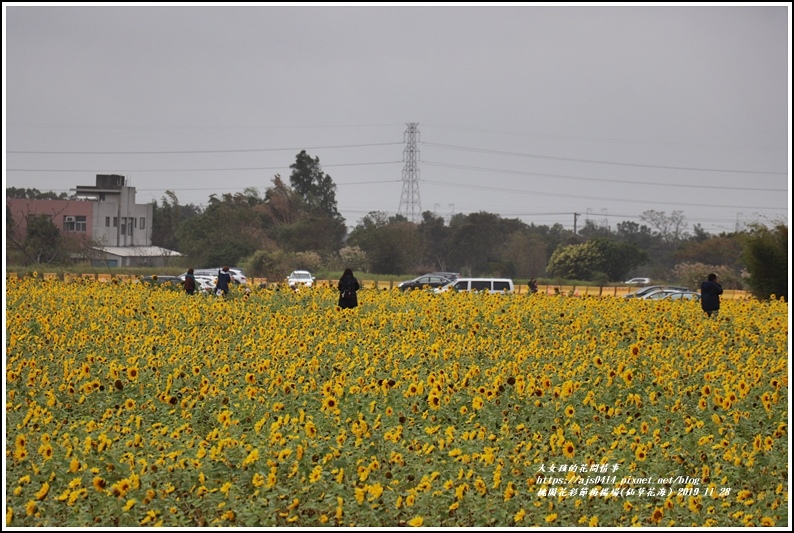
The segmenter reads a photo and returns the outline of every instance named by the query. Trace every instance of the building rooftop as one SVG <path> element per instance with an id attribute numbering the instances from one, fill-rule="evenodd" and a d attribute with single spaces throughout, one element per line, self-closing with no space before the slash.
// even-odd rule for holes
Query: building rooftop
<path id="1" fill-rule="evenodd" d="M 104 247 L 95 247 L 94 249 L 122 257 L 143 257 L 182 256 L 183 254 L 175 251 L 159 247 L 160 246 L 129 246 L 125 247 L 108 246 Z"/>

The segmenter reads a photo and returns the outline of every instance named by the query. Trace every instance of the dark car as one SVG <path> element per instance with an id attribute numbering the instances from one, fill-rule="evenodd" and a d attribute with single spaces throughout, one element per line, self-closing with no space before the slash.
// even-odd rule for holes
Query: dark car
<path id="1" fill-rule="evenodd" d="M 682 294 L 686 291 L 668 288 L 663 289 L 658 289 L 639 297 L 639 298 L 644 299 L 653 299 L 657 300 L 659 299 L 663 299 L 668 296 L 676 294 Z"/>
<path id="2" fill-rule="evenodd" d="M 664 296 L 660 299 L 669 300 L 690 300 L 699 301 L 701 297 L 699 293 L 692 291 L 678 291 L 671 293 Z"/>
<path id="3" fill-rule="evenodd" d="M 647 295 L 653 292 L 661 290 L 688 291 L 688 288 L 684 287 L 676 286 L 654 285 L 652 286 L 648 286 L 633 292 L 624 296 L 624 298 L 642 298 Z"/>
<path id="4" fill-rule="evenodd" d="M 424 275 L 435 276 L 441 276 L 449 279 L 453 281 L 457 280 L 460 276 L 460 274 L 455 272 L 431 272 L 433 273 L 426 274 Z"/>
<path id="5" fill-rule="evenodd" d="M 150 276 L 145 276 L 141 278 L 141 282 L 148 284 L 155 285 L 159 285 L 168 284 L 176 286 L 180 286 L 183 280 L 179 276 L 163 275 L 152 275 Z"/>
<path id="6" fill-rule="evenodd" d="M 402 282 L 397 286 L 400 291 L 419 289 L 425 288 L 423 287 L 436 288 L 445 285 L 457 279 L 457 275 L 453 273 L 429 273 L 413 279 Z M 448 277 L 442 274 L 450 274 L 455 275 L 455 278 Z"/>

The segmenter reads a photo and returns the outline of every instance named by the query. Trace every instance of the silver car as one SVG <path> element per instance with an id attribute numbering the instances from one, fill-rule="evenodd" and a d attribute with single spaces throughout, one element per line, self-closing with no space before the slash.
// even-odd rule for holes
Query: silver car
<path id="1" fill-rule="evenodd" d="M 674 286 L 656 285 L 652 285 L 638 290 L 624 296 L 624 298 L 642 298 L 651 293 L 660 290 L 664 290 L 686 291 L 689 289 L 685 287 Z"/>
<path id="2" fill-rule="evenodd" d="M 242 269 L 235 267 L 229 267 L 229 273 L 233 282 L 238 284 L 247 285 L 247 278 Z M 198 277 L 199 276 L 212 277 L 217 279 L 218 273 L 222 268 L 211 268 L 209 269 L 194 269 L 194 276 Z M 187 271 L 178 276 L 183 281 L 187 273 Z"/>
<path id="3" fill-rule="evenodd" d="M 660 299 L 669 300 L 690 300 L 699 301 L 701 297 L 699 293 L 691 291 L 678 291 L 665 295 Z"/>
<path id="4" fill-rule="evenodd" d="M 416 289 L 421 289 L 426 287 L 434 289 L 442 286 L 456 280 L 457 276 L 453 277 L 446 274 L 450 273 L 430 273 L 413 279 L 404 281 L 398 284 L 397 288 L 403 292 Z"/>

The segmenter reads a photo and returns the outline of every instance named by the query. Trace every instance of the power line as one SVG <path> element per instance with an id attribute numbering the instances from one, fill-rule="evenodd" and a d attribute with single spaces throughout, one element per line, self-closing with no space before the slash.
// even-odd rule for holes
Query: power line
<path id="1" fill-rule="evenodd" d="M 711 172 L 734 173 L 785 175 L 788 173 L 782 172 L 773 172 L 753 170 L 742 170 L 671 166 L 607 161 L 551 156 L 513 152 L 500 151 L 434 143 L 421 143 L 425 145 L 447 149 L 502 155 L 548 159 L 555 160 L 573 162 L 580 162 L 635 167 L 694 171 Z"/>
<path id="2" fill-rule="evenodd" d="M 425 183 L 433 185 L 440 185 L 448 187 L 503 192 L 514 194 L 555 197 L 599 201 L 607 201 L 624 202 L 636 204 L 650 204 L 655 205 L 659 204 L 705 208 L 740 208 L 762 210 L 779 210 L 784 208 L 779 208 L 766 206 L 762 207 L 725 205 L 710 205 L 690 203 L 679 201 L 662 201 L 655 199 L 645 201 L 641 200 L 625 199 L 612 197 L 607 198 L 559 193 L 545 193 L 532 190 L 528 190 L 476 185 L 459 184 L 433 180 L 421 180 Z M 168 187 L 161 188 L 135 188 L 139 192 L 153 192 L 169 190 L 175 192 L 208 191 L 217 191 L 218 187 L 201 188 L 195 187 L 178 188 Z M 335 183 L 337 186 L 360 185 L 369 185 L 389 183 L 397 183 L 403 181 L 398 179 L 391 180 L 379 180 Z M 264 188 L 256 186 L 241 186 L 235 187 L 227 184 L 231 189 Z M 53 192 L 67 192 L 73 189 L 49 189 Z M 545 215 L 554 215 L 555 213 L 545 213 Z M 565 215 L 571 213 L 556 213 Z"/>
<path id="3" fill-rule="evenodd" d="M 6 126 L 11 126 L 28 128 L 77 129 L 109 129 L 132 130 L 209 130 L 213 131 L 224 130 L 290 130 L 308 128 L 313 130 L 317 129 L 332 128 L 360 128 L 399 126 L 403 125 L 399 123 L 371 124 L 334 124 L 303 126 L 219 126 L 215 125 L 193 126 L 146 126 L 123 124 L 118 125 L 106 124 L 44 124 L 28 123 L 8 122 Z"/>
<path id="4" fill-rule="evenodd" d="M 197 188 L 136 188 L 136 191 L 143 192 L 164 191 L 168 190 L 176 192 L 179 191 L 205 191 L 209 190 L 213 191 L 217 191 L 219 187 Z M 372 181 L 350 182 L 335 183 L 336 186 L 361 185 L 368 185 L 388 183 L 397 183 L 402 180 L 395 179 L 393 180 L 380 180 Z M 230 187 L 233 189 L 244 189 L 251 188 L 262 189 L 268 187 L 250 186 Z"/>
<path id="5" fill-rule="evenodd" d="M 578 180 L 593 182 L 613 183 L 633 185 L 650 185 L 664 187 L 708 189 L 714 187 L 710 185 L 677 184 L 658 182 L 642 182 L 603 178 L 593 178 L 569 175 L 520 171 L 463 165 L 440 163 L 429 161 L 422 161 L 425 165 L 439 167 L 517 175 L 547 177 Z M 282 170 L 286 168 L 284 165 L 274 167 L 244 167 L 210 168 L 155 169 L 127 169 L 123 172 L 196 172 Z M 11 168 L 5 170 L 16 172 L 55 172 L 72 173 L 97 172 L 98 168 L 88 169 L 37 169 Z M 403 161 L 387 161 L 383 162 L 326 164 L 322 167 L 346 167 L 376 165 L 385 165 L 401 163 Z M 720 190 L 730 190 L 764 192 L 788 192 L 787 189 L 740 187 L 720 186 Z"/>
<path id="6" fill-rule="evenodd" d="M 181 191 L 217 191 L 219 187 L 193 187 L 175 188 L 171 187 L 155 188 L 136 188 L 136 192 L 145 192 L 164 191 L 168 190 L 176 192 Z M 390 180 L 379 180 L 352 182 L 335 182 L 335 185 L 339 186 L 362 185 L 374 185 L 388 183 L 398 183 L 402 181 L 398 179 L 394 179 Z M 267 187 L 255 186 L 239 186 L 235 187 L 230 185 L 230 189 L 239 189 L 243 190 L 249 188 L 263 189 Z M 49 189 L 49 192 L 67 192 L 75 190 L 73 187 L 69 189 Z"/>
<path id="7" fill-rule="evenodd" d="M 676 184 L 657 182 L 641 182 L 603 178 L 593 178 L 556 174 L 530 172 L 487 168 L 462 165 L 439 163 L 423 161 L 425 165 L 460 169 L 523 175 L 559 178 L 580 180 L 596 182 L 603 182 L 636 185 L 653 185 L 669 187 L 694 188 L 705 188 L 712 189 L 714 185 L 698 185 Z M 755 191 L 778 192 L 787 192 L 787 189 L 774 189 L 743 187 L 736 187 L 720 186 L 720 190 L 738 190 Z"/>
<path id="8" fill-rule="evenodd" d="M 330 149 L 349 148 L 356 148 L 380 146 L 390 146 L 402 144 L 402 143 L 393 142 L 389 143 L 380 143 L 349 145 L 310 147 L 296 148 L 292 147 L 284 148 L 266 148 L 244 149 L 216 150 L 195 150 L 173 151 L 43 151 L 21 150 L 6 150 L 10 154 L 29 154 L 72 155 L 152 155 L 175 154 L 234 153 L 267 152 L 285 151 Z"/>
<path id="9" fill-rule="evenodd" d="M 530 137 L 544 139 L 581 141 L 605 143 L 635 145 L 670 146 L 678 146 L 704 148 L 719 149 L 730 149 L 772 151 L 779 151 L 789 149 L 785 146 L 752 146 L 697 143 L 672 142 L 668 141 L 652 141 L 617 139 L 610 139 L 587 137 L 541 134 L 533 134 L 501 131 L 485 129 L 452 127 L 423 124 L 425 126 L 441 129 L 469 132 L 480 132 L 517 137 Z"/>
<path id="10" fill-rule="evenodd" d="M 217 171 L 241 171 L 264 170 L 281 170 L 289 167 L 286 165 L 272 167 L 242 167 L 220 168 L 205 168 L 183 169 L 127 169 L 122 172 L 194 172 Z M 96 172 L 98 168 L 90 169 L 27 169 L 13 168 L 6 171 L 21 172 L 78 172 L 82 173 L 87 172 Z M 402 161 L 388 161 L 384 162 L 356 163 L 332 164 L 323 164 L 322 167 L 344 167 L 353 166 L 384 165 L 402 163 Z"/>
<path id="11" fill-rule="evenodd" d="M 629 199 L 624 199 L 612 197 L 608 198 L 576 195 L 560 193 L 548 193 L 526 190 L 501 188 L 489 186 L 458 184 L 429 180 L 423 180 L 424 183 L 437 184 L 452 187 L 505 192 L 516 194 L 523 194 L 537 196 L 545 196 L 598 201 L 613 202 L 627 202 L 635 204 L 663 204 L 679 206 L 718 208 L 734 208 L 759 209 L 780 209 L 766 206 L 762 207 L 726 205 L 709 205 L 690 203 L 679 201 L 663 201 L 655 199 L 651 199 L 646 201 Z"/>
<path id="12" fill-rule="evenodd" d="M 13 154 L 94 155 L 148 155 L 175 154 L 208 154 L 310 150 L 372 147 L 377 146 L 392 146 L 404 143 L 376 143 L 327 146 L 304 148 L 265 148 L 222 150 L 150 151 L 113 151 L 109 152 L 95 151 L 59 152 L 49 151 L 7 151 Z M 712 168 L 692 168 L 558 157 L 516 152 L 491 150 L 454 145 L 433 143 L 421 143 L 429 147 L 518 157 L 551 159 L 555 160 L 635 167 L 714 172 L 786 175 L 784 173 L 743 170 L 724 170 Z M 478 189 L 516 194 L 568 198 L 610 202 L 630 202 L 634 204 L 664 204 L 676 206 L 690 206 L 702 208 L 731 208 L 765 210 L 779 210 L 780 208 L 741 206 L 710 206 L 677 201 L 665 202 L 654 199 L 645 201 L 614 198 L 603 198 L 581 195 L 557 193 L 543 193 L 535 191 L 422 180 L 426 183 L 451 187 Z M 541 176 L 595 182 L 689 188 L 711 188 L 709 187 L 689 184 L 679 185 L 655 182 L 637 182 L 624 180 L 592 178 L 587 177 L 506 170 L 432 162 L 421 162 L 431 166 L 529 176 Z M 135 172 L 146 173 L 151 172 L 168 173 L 185 172 L 252 171 L 285 170 L 287 165 L 271 167 L 195 168 L 126 170 L 123 172 Z M 33 169 L 18 168 L 5 170 L 12 172 L 51 172 L 68 173 L 72 172 L 87 173 L 96 172 L 97 168 L 85 170 Z M 366 163 L 324 164 L 323 167 L 350 167 L 404 163 L 404 160 Z M 210 188 L 172 188 L 138 189 L 142 192 L 163 191 L 217 191 L 218 187 Z M 743 187 L 727 187 L 719 186 L 721 190 L 753 191 L 760 192 L 787 192 L 787 189 L 766 189 Z M 337 183 L 338 186 L 395 183 L 401 180 L 381 180 L 344 183 Z M 255 187 L 261 189 L 267 187 Z"/>

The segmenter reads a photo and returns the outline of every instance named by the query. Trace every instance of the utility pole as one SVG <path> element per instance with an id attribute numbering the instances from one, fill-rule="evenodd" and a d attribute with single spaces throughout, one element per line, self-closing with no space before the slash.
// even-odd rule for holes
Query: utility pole
<path id="1" fill-rule="evenodd" d="M 582 214 L 577 213 L 573 213 L 574 217 L 574 227 L 573 232 L 575 236 L 577 233 L 577 218 Z"/>
<path id="2" fill-rule="evenodd" d="M 421 210 L 421 206 L 418 183 L 419 179 L 419 170 L 418 166 L 419 152 L 417 145 L 419 134 L 417 127 L 419 123 L 407 123 L 408 127 L 404 134 L 404 141 L 407 143 L 403 153 L 403 159 L 405 163 L 402 175 L 402 190 L 398 213 L 405 216 L 410 221 L 416 223 L 420 222 Z"/>

